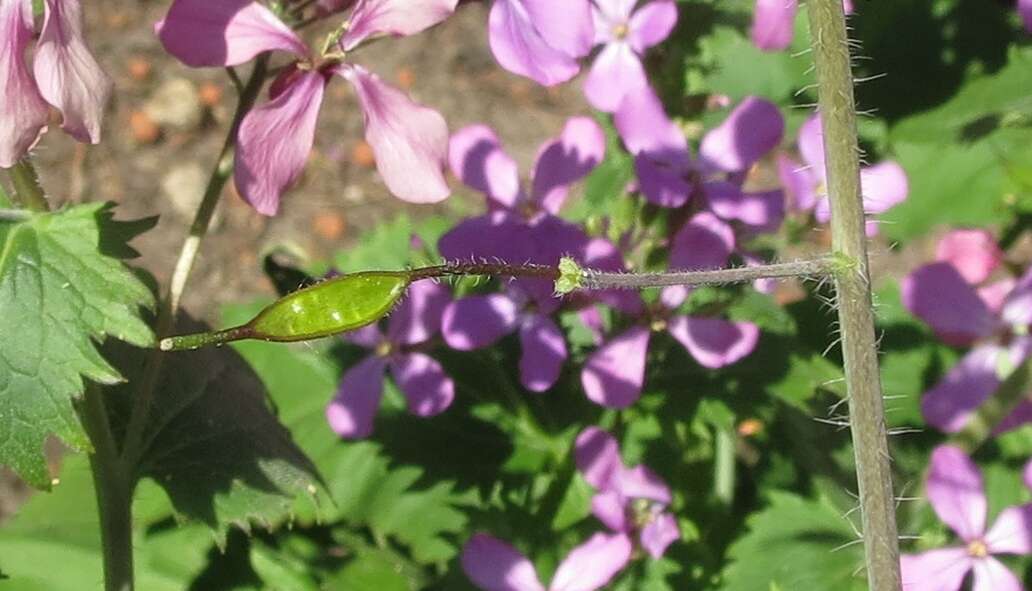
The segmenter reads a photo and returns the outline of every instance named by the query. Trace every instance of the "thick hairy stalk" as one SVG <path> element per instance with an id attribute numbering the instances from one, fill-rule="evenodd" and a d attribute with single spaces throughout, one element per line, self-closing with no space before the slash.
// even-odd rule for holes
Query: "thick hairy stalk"
<path id="1" fill-rule="evenodd" d="M 835 271 L 842 348 L 855 456 L 869 588 L 873 591 L 897 591 L 901 588 L 895 506 L 878 361 L 868 264 L 863 206 L 861 199 L 855 105 L 845 18 L 841 0 L 810 0 L 807 5 L 818 86 L 818 94 L 824 140 L 827 188 L 831 204 L 832 243 L 836 256 L 845 263 Z"/>

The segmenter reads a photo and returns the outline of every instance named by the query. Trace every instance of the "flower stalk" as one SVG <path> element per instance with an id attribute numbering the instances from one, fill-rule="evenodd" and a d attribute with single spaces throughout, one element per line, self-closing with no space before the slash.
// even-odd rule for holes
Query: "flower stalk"
<path id="1" fill-rule="evenodd" d="M 842 348 L 857 476 L 869 588 L 873 591 L 898 591 L 901 587 L 897 528 L 895 518 L 895 507 L 875 334 L 861 189 L 855 103 L 845 16 L 841 0 L 812 0 L 807 4 L 818 87 L 818 103 L 823 129 L 827 187 L 831 208 L 832 247 L 836 255 L 851 264 L 838 266 L 835 275 Z"/>
<path id="2" fill-rule="evenodd" d="M 13 167 L 8 170 L 14 190 L 14 196 L 21 205 L 35 211 L 44 212 L 50 209 L 44 192 L 40 183 L 38 175 L 30 160 L 26 157 L 16 163 Z"/>

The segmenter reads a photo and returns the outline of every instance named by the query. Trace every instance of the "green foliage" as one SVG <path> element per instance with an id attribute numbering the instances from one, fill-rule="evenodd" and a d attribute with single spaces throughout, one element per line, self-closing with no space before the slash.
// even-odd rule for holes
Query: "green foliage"
<path id="1" fill-rule="evenodd" d="M 140 308 L 153 306 L 152 292 L 120 262 L 135 254 L 125 241 L 152 225 L 152 221 L 129 223 L 113 221 L 112 206 L 92 203 L 34 217 L 22 222 L 0 222 L 0 334 L 7 335 L 0 343 L 0 462 L 10 466 L 31 485 L 45 490 L 50 481 L 41 446 L 48 435 L 55 435 L 75 450 L 86 451 L 92 449 L 74 409 L 73 401 L 83 390 L 83 378 L 104 384 L 121 382 L 122 375 L 101 356 L 93 342 L 110 336 L 139 346 L 151 346 L 154 334 L 139 316 Z"/>
<path id="2" fill-rule="evenodd" d="M 723 591 L 753 591 L 761 589 L 805 589 L 815 591 L 830 591 L 861 590 L 867 587 L 856 573 L 863 565 L 862 547 L 857 541 L 857 535 L 841 511 L 822 499 L 812 500 L 782 492 L 773 492 L 769 495 L 770 505 L 748 520 L 749 531 L 734 543 L 728 553 L 732 562 L 724 574 L 724 584 L 719 588 Z"/>

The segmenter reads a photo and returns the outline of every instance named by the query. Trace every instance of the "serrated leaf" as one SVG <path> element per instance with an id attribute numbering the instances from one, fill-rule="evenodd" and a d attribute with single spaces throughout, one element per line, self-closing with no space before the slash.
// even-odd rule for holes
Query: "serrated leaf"
<path id="1" fill-rule="evenodd" d="M 713 63 L 712 71 L 703 74 L 704 90 L 711 93 L 724 94 L 737 101 L 751 95 L 762 96 L 775 101 L 790 98 L 799 82 L 808 79 L 802 75 L 810 65 L 807 60 L 793 58 L 790 51 L 782 52 L 763 52 L 738 30 L 724 26 L 718 26 L 701 41 L 705 61 Z M 805 43 L 806 35 L 798 35 L 795 37 Z"/>
<path id="2" fill-rule="evenodd" d="M 862 545 L 855 543 L 856 535 L 841 513 L 827 501 L 806 499 L 789 493 L 774 491 L 769 495 L 770 505 L 747 520 L 749 531 L 735 542 L 727 552 L 732 562 L 724 574 L 723 591 L 752 591 L 776 588 L 815 591 L 859 591 L 866 588 L 863 580 L 855 574 L 863 562 Z"/>
<path id="3" fill-rule="evenodd" d="M 284 347 L 257 342 L 242 342 L 234 345 L 260 375 L 280 413 L 283 423 L 296 435 L 298 444 L 316 464 L 326 480 L 326 486 L 334 501 L 333 506 L 324 508 L 322 520 L 342 520 L 356 527 L 367 526 L 378 536 L 389 537 L 407 547 L 418 562 L 429 563 L 451 559 L 459 550 L 453 534 L 463 530 L 467 517 L 457 508 L 469 503 L 471 493 L 460 492 L 452 479 L 442 479 L 429 484 L 423 481 L 425 474 L 421 467 L 394 464 L 382 444 L 369 441 L 344 442 L 334 434 L 326 422 L 325 407 L 336 391 L 340 370 L 326 355 L 310 349 Z M 251 312 L 245 307 L 234 307 L 226 318 L 230 322 Z M 410 439 L 414 434 L 408 431 L 399 435 Z M 377 433 L 388 431 L 380 425 Z"/>
<path id="4" fill-rule="evenodd" d="M 79 452 L 92 449 L 72 406 L 71 401 L 83 391 L 83 377 L 106 385 L 122 381 L 122 377 L 100 354 L 93 343 L 109 336 L 140 346 L 151 346 L 155 336 L 139 316 L 140 308 L 153 306 L 152 292 L 118 259 L 133 254 L 124 242 L 142 226 L 112 221 L 112 205 L 88 204 L 53 213 L 40 214 L 20 223 L 0 222 L 0 333 L 6 337 L 0 342 L 0 463 L 10 465 L 25 481 L 38 488 L 48 488 L 50 479 L 45 465 L 42 444 L 51 433 Z"/>
<path id="5" fill-rule="evenodd" d="M 70 455 L 65 458 L 60 483 L 54 486 L 52 492 L 36 494 L 21 508 L 13 519 L 0 528 L 0 554 L 3 558 L 5 571 L 10 578 L 3 587 L 26 591 L 78 591 L 103 581 L 100 531 L 90 469 L 85 455 Z M 192 580 L 202 570 L 204 555 L 210 546 L 210 536 L 201 528 L 181 527 L 167 529 L 149 534 L 138 528 L 134 533 L 134 562 L 137 588 L 158 591 L 180 591 L 189 587 Z"/>
<path id="6" fill-rule="evenodd" d="M 239 355 L 229 348 L 211 348 L 185 353 L 168 354 L 163 366 L 135 472 L 137 478 L 151 478 L 166 491 L 178 517 L 198 521 L 210 527 L 219 545 L 224 544 L 228 526 L 235 525 L 247 530 L 255 523 L 271 529 L 293 518 L 295 502 L 302 498 L 318 503 L 321 479 L 312 463 L 298 447 L 270 409 L 262 383 Z M 132 361 L 134 354 L 117 355 L 128 376 L 144 364 Z"/>
<path id="7" fill-rule="evenodd" d="M 815 396 L 819 389 L 833 385 L 839 386 L 842 375 L 842 370 L 823 356 L 815 354 L 800 354 L 792 352 L 789 357 L 787 371 L 776 380 L 769 383 L 767 391 L 782 400 L 804 411 L 810 411 L 806 403 Z"/>
<path id="8" fill-rule="evenodd" d="M 306 573 L 306 565 L 301 562 L 292 560 L 287 556 L 276 551 L 260 541 L 256 540 L 251 542 L 250 553 L 250 561 L 252 567 L 264 584 L 264 588 L 271 590 L 294 591 L 319 591 L 320 587 L 315 580 Z"/>

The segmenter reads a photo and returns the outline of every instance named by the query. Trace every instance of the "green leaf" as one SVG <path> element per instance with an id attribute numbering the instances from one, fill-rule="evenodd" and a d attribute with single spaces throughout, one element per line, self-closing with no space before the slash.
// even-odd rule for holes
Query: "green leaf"
<path id="1" fill-rule="evenodd" d="M 319 591 L 320 587 L 315 580 L 306 573 L 307 567 L 302 561 L 295 560 L 255 539 L 251 544 L 250 551 L 250 560 L 253 568 L 265 585 L 265 589 L 289 591 Z"/>
<path id="2" fill-rule="evenodd" d="M 212 348 L 186 353 L 168 354 L 161 373 L 135 476 L 151 478 L 166 491 L 179 518 L 199 521 L 210 528 L 219 544 L 223 546 L 228 526 L 235 525 L 247 531 L 253 522 L 271 529 L 293 518 L 297 501 L 318 502 L 321 480 L 315 468 L 271 411 L 261 381 L 232 348 Z M 118 356 L 128 376 L 144 364 L 132 361 L 132 354 Z M 133 393 L 126 387 L 120 394 L 129 401 Z"/>
<path id="3" fill-rule="evenodd" d="M 0 182 L 0 208 L 12 208 L 13 204 L 2 182 Z"/>
<path id="4" fill-rule="evenodd" d="M 762 96 L 775 101 L 790 99 L 799 82 L 808 78 L 803 75 L 812 62 L 791 57 L 792 51 L 778 52 L 763 52 L 738 30 L 724 26 L 716 26 L 711 33 L 700 41 L 703 62 L 712 64 L 711 70 L 703 75 L 703 89 L 695 89 L 729 96 L 734 102 L 751 95 Z M 801 36 L 805 43 L 806 35 L 797 36 L 797 45 Z M 689 64 L 690 71 L 693 64 Z"/>
<path id="5" fill-rule="evenodd" d="M 335 503 L 323 508 L 319 516 L 298 515 L 301 522 L 344 520 L 348 525 L 369 527 L 376 537 L 391 538 L 407 548 L 418 562 L 429 563 L 450 559 L 458 553 L 456 534 L 464 529 L 467 518 L 458 508 L 469 504 L 473 491 L 460 491 L 452 478 L 427 482 L 428 473 L 421 467 L 394 463 L 382 444 L 369 441 L 347 442 L 336 436 L 326 422 L 325 407 L 336 391 L 341 369 L 325 355 L 309 348 L 291 348 L 258 342 L 242 342 L 234 346 L 262 378 L 283 422 L 296 437 L 297 443 L 315 463 L 326 479 L 326 486 Z M 252 308 L 234 307 L 226 317 L 230 322 L 251 313 Z M 416 434 L 402 426 L 396 436 L 402 439 L 412 439 Z M 387 435 L 382 415 L 378 421 L 378 434 Z M 446 455 L 447 444 L 437 448 Z M 462 458 L 447 458 L 461 464 Z"/>
<path id="6" fill-rule="evenodd" d="M 767 391 L 782 400 L 804 411 L 810 411 L 806 403 L 813 398 L 820 389 L 832 386 L 840 387 L 840 381 L 842 377 L 842 369 L 821 355 L 815 354 L 801 354 L 793 352 L 789 356 L 787 372 L 776 380 L 769 383 Z"/>
<path id="7" fill-rule="evenodd" d="M 139 318 L 139 308 L 153 306 L 152 292 L 118 260 L 133 254 L 124 241 L 147 224 L 113 222 L 111 205 L 88 204 L 53 213 L 41 214 L 20 223 L 0 222 L 0 334 L 7 336 L 0 343 L 0 463 L 9 465 L 34 487 L 47 489 L 50 480 L 41 446 L 51 433 L 79 452 L 92 449 L 73 408 L 72 399 L 83 391 L 83 377 L 104 384 L 114 384 L 123 378 L 98 352 L 93 341 L 110 336 L 142 347 L 153 344 L 152 330 Z"/>
<path id="8" fill-rule="evenodd" d="M 65 459 L 60 483 L 55 485 L 52 492 L 36 494 L 15 516 L 0 529 L 0 554 L 4 561 L 4 570 L 10 578 L 3 587 L 27 591 L 78 591 L 103 580 L 100 532 L 91 474 L 86 456 L 69 455 Z M 210 535 L 201 527 L 164 528 L 148 534 L 138 522 L 134 537 L 136 583 L 138 588 L 157 591 L 180 591 L 189 587 L 192 580 L 204 567 L 205 555 L 211 546 Z"/>
<path id="9" fill-rule="evenodd" d="M 841 513 L 825 500 L 810 500 L 786 492 L 774 491 L 769 495 L 770 505 L 747 520 L 749 531 L 735 542 L 727 552 L 732 561 L 724 574 L 723 591 L 751 591 L 771 589 L 805 589 L 809 591 L 841 591 L 866 589 L 865 582 L 854 573 L 863 565 L 862 546 L 857 541 L 856 535 Z"/>
<path id="10" fill-rule="evenodd" d="M 395 270 L 402 269 L 411 264 L 421 264 L 438 260 L 436 246 L 438 238 L 451 227 L 453 223 L 440 216 L 429 217 L 416 222 L 405 215 L 401 215 L 386 223 L 382 223 L 362 234 L 359 243 L 337 254 L 334 262 L 337 270 L 341 272 L 352 272 L 366 270 Z M 412 244 L 413 235 L 420 239 L 424 253 L 415 253 Z"/>

